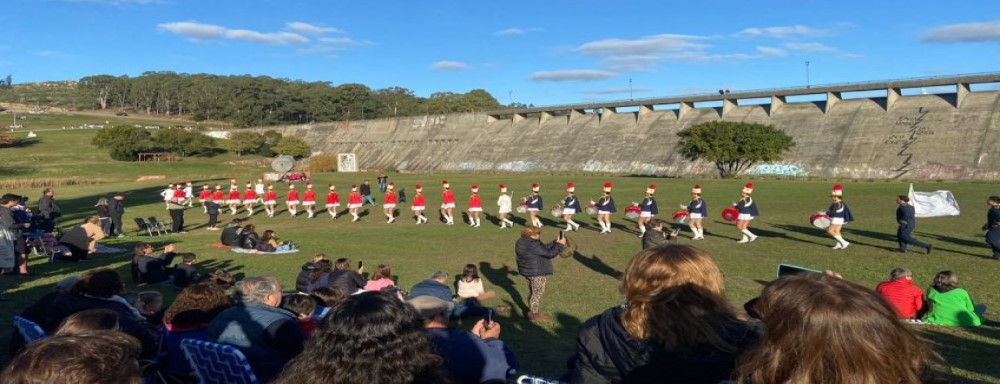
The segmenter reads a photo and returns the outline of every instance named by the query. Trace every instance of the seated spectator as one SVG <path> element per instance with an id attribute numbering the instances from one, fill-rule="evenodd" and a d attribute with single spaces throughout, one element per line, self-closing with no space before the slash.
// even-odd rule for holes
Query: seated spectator
<path id="1" fill-rule="evenodd" d="M 100 227 L 98 215 L 87 216 L 84 222 L 62 235 L 59 239 L 59 243 L 70 249 L 72 255 L 68 259 L 74 261 L 84 260 L 88 259 L 88 255 L 96 251 L 97 242 L 106 236 Z"/>
<path id="2" fill-rule="evenodd" d="M 646 224 L 648 229 L 641 236 L 643 250 L 657 246 L 672 243 L 678 235 L 678 231 L 671 230 L 665 221 L 653 218 Z"/>
<path id="3" fill-rule="evenodd" d="M 78 312 L 66 318 L 59 326 L 54 335 L 55 336 L 63 336 L 79 334 L 84 332 L 97 331 L 119 331 L 120 329 L 118 314 L 114 311 L 107 309 L 92 309 Z"/>
<path id="4" fill-rule="evenodd" d="M 818 383 L 841 384 L 874 383 L 926 383 L 937 382 L 931 366 L 940 360 L 927 343 L 921 340 L 907 324 L 899 319 L 895 309 L 875 292 L 865 287 L 824 274 L 803 274 L 786 276 L 772 282 L 764 288 L 758 306 L 764 328 L 760 342 L 742 357 L 735 383 Z"/>
<path id="5" fill-rule="evenodd" d="M 244 228 L 240 224 L 246 220 L 245 218 L 235 218 L 223 228 L 220 234 L 220 242 L 224 245 L 235 247 L 240 247 L 240 237 Z"/>
<path id="6" fill-rule="evenodd" d="M 113 331 L 94 331 L 65 336 L 56 336 L 37 341 L 29 345 L 9 363 L 0 375 L 0 382 L 8 384 L 68 383 L 109 384 L 141 384 L 142 380 L 139 362 L 141 347 L 136 339 L 124 333 Z"/>
<path id="7" fill-rule="evenodd" d="M 181 257 L 181 263 L 178 263 L 173 269 L 173 282 L 177 287 L 182 288 L 188 287 L 192 284 L 201 282 L 211 278 L 211 276 L 206 274 L 194 265 L 195 264 L 197 257 L 194 253 L 185 253 L 177 255 Z"/>
<path id="8" fill-rule="evenodd" d="M 74 285 L 80 280 L 80 276 L 71 276 L 62 280 L 55 284 L 54 291 L 46 294 L 23 310 L 19 315 L 24 318 L 41 325 L 46 321 L 50 313 L 52 304 L 59 295 L 69 293 Z M 23 338 L 16 328 L 11 327 L 11 341 L 9 347 L 9 355 L 13 356 L 24 346 L 24 342 Z"/>
<path id="9" fill-rule="evenodd" d="M 153 329 L 132 305 L 119 295 L 124 288 L 120 277 L 116 271 L 109 269 L 96 269 L 84 273 L 81 278 L 68 293 L 59 294 L 52 302 L 45 320 L 39 324 L 47 333 L 51 333 L 68 317 L 78 312 L 91 309 L 108 309 L 114 311 L 118 316 L 121 330 L 139 340 L 142 344 L 144 357 L 154 357 L 158 347 L 157 338 Z"/>
<path id="10" fill-rule="evenodd" d="M 328 260 L 323 259 L 317 261 L 313 264 L 307 279 L 307 284 L 304 292 L 311 293 L 322 287 L 330 287 L 330 273 L 332 272 L 333 264 Z"/>
<path id="11" fill-rule="evenodd" d="M 496 322 L 486 323 L 483 318 L 475 324 L 471 332 L 461 329 L 449 327 L 449 314 L 455 302 L 441 300 L 432 296 L 420 296 L 408 301 L 422 318 L 426 329 L 435 345 L 437 353 L 444 359 L 444 367 L 457 379 L 457 382 L 475 384 L 489 382 L 505 383 L 508 374 L 516 373 L 517 363 L 513 353 L 507 349 L 499 338 L 501 329 L 500 324 Z"/>
<path id="12" fill-rule="evenodd" d="M 474 298 L 461 299 L 454 295 L 446 283 L 448 279 L 447 273 L 437 271 L 428 279 L 414 285 L 410 291 L 409 297 L 412 299 L 421 296 L 433 296 L 445 301 L 455 302 L 456 304 L 450 312 L 450 318 L 457 318 L 471 316 L 484 316 L 487 310 Z"/>
<path id="13" fill-rule="evenodd" d="M 614 307 L 586 321 L 581 327 L 576 353 L 570 360 L 566 381 L 573 383 L 617 383 L 624 382 L 647 383 L 668 381 L 680 383 L 717 383 L 730 379 L 740 354 L 751 347 L 759 338 L 759 332 L 752 323 L 744 321 L 725 296 L 723 276 L 709 254 L 693 246 L 672 244 L 645 249 L 636 254 L 626 267 L 620 289 L 627 305 Z"/>
<path id="14" fill-rule="evenodd" d="M 256 250 L 263 252 L 277 252 L 286 251 L 294 249 L 293 245 L 289 242 L 281 242 L 273 230 L 266 230 L 257 243 Z"/>
<path id="15" fill-rule="evenodd" d="M 299 325 L 304 333 L 307 337 L 312 335 L 317 325 L 316 321 L 312 318 L 317 306 L 317 299 L 309 295 L 297 293 L 284 296 L 282 300 L 281 308 L 290 312 L 296 316 Z"/>
<path id="16" fill-rule="evenodd" d="M 395 283 L 392 278 L 391 266 L 384 264 L 379 264 L 374 272 L 370 275 L 369 279 L 365 284 L 363 289 L 366 291 L 379 291 L 386 288 L 395 287 Z"/>
<path id="17" fill-rule="evenodd" d="M 388 293 L 376 292 L 365 292 L 349 297 L 338 305 L 325 320 L 303 352 L 291 361 L 274 383 L 279 384 L 319 383 L 346 384 L 362 382 L 383 384 L 426 383 L 446 383 L 451 382 L 442 367 L 442 359 L 436 354 L 415 310 Z"/>
<path id="18" fill-rule="evenodd" d="M 937 274 L 933 281 L 932 287 L 928 289 L 926 295 L 929 308 L 924 318 L 925 322 L 938 325 L 968 327 L 978 327 L 982 321 L 981 316 L 987 310 L 985 305 L 975 305 L 967 291 L 958 287 L 958 275 L 951 271 L 942 271 Z"/>
<path id="19" fill-rule="evenodd" d="M 160 310 L 163 305 L 163 295 L 157 291 L 143 291 L 138 294 L 134 305 L 141 315 L 148 320 L 153 316 L 155 316 Z M 158 322 L 150 322 L 153 324 L 158 324 Z"/>
<path id="20" fill-rule="evenodd" d="M 152 284 L 167 282 L 173 278 L 173 270 L 170 266 L 173 260 L 176 256 L 174 244 L 169 244 L 164 247 L 162 256 L 160 258 L 153 256 L 154 248 L 149 244 L 143 244 L 137 247 L 137 254 L 133 260 L 141 282 Z"/>
<path id="21" fill-rule="evenodd" d="M 239 236 L 239 248 L 247 249 L 256 250 L 259 239 L 259 235 L 255 231 L 255 226 L 252 224 L 247 224 L 243 229 Z"/>
<path id="22" fill-rule="evenodd" d="M 467 264 L 464 269 L 462 275 L 456 283 L 458 297 L 465 299 L 468 298 L 476 298 L 480 300 L 485 300 L 490 299 L 496 296 L 496 291 L 486 291 L 481 279 L 478 274 L 478 267 L 474 264 Z"/>
<path id="23" fill-rule="evenodd" d="M 325 260 L 325 254 L 321 253 L 317 253 L 313 256 L 312 261 L 306 263 L 302 265 L 301 270 L 297 276 L 296 281 L 296 290 L 303 293 L 308 292 L 307 287 L 309 283 L 309 277 L 311 273 L 315 268 L 315 264 L 321 260 Z"/>
<path id="24" fill-rule="evenodd" d="M 916 319 L 918 313 L 923 307 L 923 291 L 912 282 L 912 272 L 905 268 L 896 268 L 891 271 L 890 280 L 879 283 L 876 287 L 876 291 L 892 305 L 901 319 Z"/>
<path id="25" fill-rule="evenodd" d="M 289 312 L 279 308 L 281 300 L 281 286 L 274 277 L 249 277 L 238 283 L 235 296 L 238 304 L 224 311 L 214 318 L 208 328 L 208 336 L 210 340 L 235 346 L 246 356 L 255 374 L 261 382 L 270 382 L 284 367 L 286 363 L 301 352 L 306 338 L 293 315 Z"/>
<path id="26" fill-rule="evenodd" d="M 364 269 L 362 265 L 357 271 L 352 270 L 350 261 L 345 258 L 339 258 L 333 265 L 333 269 L 330 273 L 329 278 L 329 286 L 339 288 L 348 295 L 356 293 L 363 290 L 366 282 L 363 276 Z"/>
<path id="27" fill-rule="evenodd" d="M 318 321 L 320 321 L 329 313 L 330 309 L 345 299 L 347 296 L 343 291 L 338 288 L 328 287 L 320 287 L 309 294 L 318 300 L 316 301 L 319 303 L 313 316 Z"/>
<path id="28" fill-rule="evenodd" d="M 187 361 L 180 345 L 181 341 L 186 338 L 201 340 L 208 340 L 207 328 L 209 323 L 220 313 L 232 306 L 232 302 L 221 287 L 216 284 L 206 282 L 192 285 L 182 290 L 165 312 L 163 318 L 163 324 L 166 331 L 162 340 L 163 346 L 163 351 L 158 359 L 161 366 L 165 367 L 166 372 L 178 378 L 194 379 L 194 373 Z"/>

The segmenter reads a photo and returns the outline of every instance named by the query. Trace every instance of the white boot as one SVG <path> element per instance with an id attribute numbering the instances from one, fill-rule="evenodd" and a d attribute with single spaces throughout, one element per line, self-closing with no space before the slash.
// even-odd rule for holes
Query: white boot
<path id="1" fill-rule="evenodd" d="M 481 220 L 480 218 L 476 218 L 475 221 L 475 227 L 478 228 L 481 226 Z"/>
<path id="2" fill-rule="evenodd" d="M 744 234 L 741 240 L 737 241 L 737 243 L 747 243 L 749 242 L 749 238 L 748 236 Z"/>
<path id="3" fill-rule="evenodd" d="M 752 242 L 757 239 L 758 236 L 755 235 L 747 229 L 743 229 L 741 232 L 745 235 L 747 236 L 749 242 Z"/>

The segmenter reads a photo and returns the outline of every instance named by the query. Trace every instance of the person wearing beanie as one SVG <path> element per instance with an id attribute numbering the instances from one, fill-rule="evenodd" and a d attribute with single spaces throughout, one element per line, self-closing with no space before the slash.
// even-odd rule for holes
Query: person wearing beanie
<path id="1" fill-rule="evenodd" d="M 299 193 L 295 188 L 294 184 L 289 184 L 288 186 L 289 190 L 286 196 L 286 203 L 290 216 L 295 217 L 297 213 L 297 209 L 300 203 Z"/>
<path id="2" fill-rule="evenodd" d="M 204 213 L 207 213 L 207 208 L 204 204 L 211 199 L 212 192 L 209 187 L 209 185 L 205 184 L 200 192 L 198 196 L 198 202 L 202 205 Z"/>
<path id="3" fill-rule="evenodd" d="M 612 183 L 604 183 L 603 190 L 603 195 L 595 202 L 592 201 L 591 204 L 596 206 L 598 211 L 597 215 L 597 219 L 601 229 L 601 234 L 607 234 L 611 233 L 611 214 L 616 212 L 616 207 L 611 193 L 612 189 Z"/>
<path id="4" fill-rule="evenodd" d="M 337 219 L 337 211 L 340 205 L 340 200 L 338 192 L 336 192 L 336 187 L 330 183 L 329 188 L 329 192 L 326 198 L 326 202 L 325 206 L 332 219 Z"/>
<path id="5" fill-rule="evenodd" d="M 578 198 L 575 195 L 575 183 L 568 183 L 566 190 L 567 194 L 563 201 L 563 208 L 562 212 L 563 218 L 566 224 L 566 230 L 578 231 L 580 225 L 573 220 L 574 215 L 581 210 Z"/>
<path id="6" fill-rule="evenodd" d="M 240 194 L 238 186 L 235 184 L 231 184 L 230 189 L 227 196 L 227 203 L 231 212 L 231 215 L 236 215 L 242 202 L 241 194 Z"/>
<path id="7" fill-rule="evenodd" d="M 701 197 L 702 192 L 701 185 L 695 184 L 691 191 L 692 200 L 686 205 L 682 205 L 681 208 L 686 210 L 688 213 L 689 226 L 693 235 L 691 240 L 700 240 L 704 239 L 703 218 L 707 216 L 707 205 Z"/>
<path id="8" fill-rule="evenodd" d="M 348 204 L 349 212 L 352 216 L 352 222 L 357 222 L 359 219 L 358 209 L 364 204 L 362 196 L 358 190 L 357 185 L 351 185 L 351 192 L 348 196 Z"/>
<path id="9" fill-rule="evenodd" d="M 256 204 L 258 197 L 257 193 L 255 189 L 253 189 L 253 185 L 251 182 L 247 182 L 245 188 L 243 199 L 243 203 L 248 217 L 253 216 L 254 212 L 254 205 Z"/>
<path id="10" fill-rule="evenodd" d="M 742 234 L 742 238 L 736 243 L 744 243 L 753 242 L 758 237 L 749 230 L 750 223 L 755 217 L 759 216 L 759 211 L 751 196 L 755 185 L 748 182 L 740 192 L 741 199 L 734 205 L 738 212 L 736 228 Z"/>
<path id="11" fill-rule="evenodd" d="M 644 200 L 639 204 L 640 212 L 640 216 L 637 221 L 637 224 L 640 231 L 639 237 L 643 236 L 647 230 L 647 223 L 658 214 L 658 208 L 654 197 L 655 189 L 655 185 L 650 185 L 646 190 Z"/>
<path id="12" fill-rule="evenodd" d="M 264 208 L 267 213 L 268 217 L 272 217 L 275 215 L 277 200 L 278 196 L 276 191 L 273 190 L 273 185 L 267 185 L 267 190 L 264 194 Z"/>
<path id="13" fill-rule="evenodd" d="M 426 223 L 427 219 L 424 213 L 426 206 L 426 200 L 425 196 L 422 192 L 422 186 L 419 184 L 415 184 L 415 195 L 412 202 L 411 209 L 416 219 L 416 224 L 418 225 Z"/>
<path id="14" fill-rule="evenodd" d="M 313 218 L 315 215 L 314 209 L 316 202 L 316 193 L 313 189 L 313 183 L 306 183 L 307 190 L 304 192 L 302 205 L 308 214 L 307 218 Z"/>
<path id="15" fill-rule="evenodd" d="M 831 249 L 846 249 L 850 244 L 841 236 L 841 229 L 844 224 L 853 221 L 853 217 L 848 207 L 843 201 L 843 187 L 836 184 L 831 192 L 831 198 L 833 202 L 825 213 L 831 220 L 831 224 L 827 227 L 826 232 L 838 242 Z"/>
<path id="16" fill-rule="evenodd" d="M 471 189 L 472 193 L 469 198 L 468 202 L 469 206 L 468 209 L 469 221 L 469 225 L 476 228 L 479 228 L 481 223 L 482 204 L 481 197 L 478 193 L 479 188 L 477 184 L 473 184 Z"/>
<path id="17" fill-rule="evenodd" d="M 501 184 L 499 185 L 500 195 L 497 202 L 498 208 L 498 216 L 500 223 L 500 228 L 513 228 L 513 222 L 508 217 L 512 212 L 512 205 L 511 196 L 507 193 L 507 189 L 505 185 Z"/>
<path id="18" fill-rule="evenodd" d="M 387 219 L 387 224 L 393 223 L 395 220 L 395 208 L 398 202 L 397 195 L 395 191 L 394 183 L 390 183 L 386 186 L 386 190 L 383 196 L 383 211 Z"/>
<path id="19" fill-rule="evenodd" d="M 543 200 L 539 193 L 540 189 L 540 185 L 536 183 L 531 184 L 532 195 L 526 198 L 525 201 L 527 204 L 527 211 L 529 215 L 529 221 L 532 226 L 541 228 L 543 225 L 538 214 L 543 208 Z"/>
<path id="20" fill-rule="evenodd" d="M 447 225 L 454 225 L 454 219 L 452 213 L 455 206 L 455 199 L 454 192 L 450 190 L 450 185 L 447 181 L 443 181 L 442 185 L 444 189 L 442 193 L 442 197 L 441 214 L 445 220 Z"/>

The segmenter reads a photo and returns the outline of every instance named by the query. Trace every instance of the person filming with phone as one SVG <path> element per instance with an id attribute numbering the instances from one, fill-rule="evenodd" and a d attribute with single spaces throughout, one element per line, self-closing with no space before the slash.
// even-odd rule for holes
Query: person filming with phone
<path id="1" fill-rule="evenodd" d="M 529 312 L 527 316 L 530 321 L 541 323 L 547 323 L 550 319 L 540 312 L 540 302 L 546 287 L 547 277 L 553 274 L 553 268 L 552 259 L 561 253 L 566 245 L 566 240 L 561 231 L 559 238 L 547 244 L 541 242 L 541 227 L 526 227 L 521 232 L 521 236 L 517 241 L 515 247 L 518 272 L 529 281 Z"/>
<path id="2" fill-rule="evenodd" d="M 679 230 L 671 230 L 663 220 L 657 219 L 652 219 L 647 224 L 649 229 L 642 236 L 642 249 L 645 250 L 654 247 L 671 243 L 676 239 L 679 233 Z"/>

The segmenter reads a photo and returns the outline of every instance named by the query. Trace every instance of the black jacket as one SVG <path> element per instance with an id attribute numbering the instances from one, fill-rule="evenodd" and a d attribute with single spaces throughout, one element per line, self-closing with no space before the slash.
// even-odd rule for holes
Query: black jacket
<path id="1" fill-rule="evenodd" d="M 582 325 L 577 343 L 576 353 L 569 360 L 567 373 L 563 380 L 572 383 L 679 383 L 689 384 L 708 383 L 714 384 L 730 379 L 735 369 L 739 355 L 755 345 L 760 336 L 755 323 L 740 323 L 723 332 L 724 338 L 739 349 L 731 354 L 708 348 L 694 348 L 689 351 L 668 350 L 652 342 L 634 339 L 622 326 L 619 319 L 624 309 L 616 306 L 590 319 Z"/>
<path id="2" fill-rule="evenodd" d="M 251 232 L 247 233 L 245 232 L 239 235 L 239 247 L 246 249 L 256 249 L 259 238 L 255 232 Z"/>
<path id="3" fill-rule="evenodd" d="M 663 231 L 658 231 L 654 229 L 650 228 L 642 235 L 642 250 L 658 246 L 672 243 L 673 238 L 669 236 L 670 229 L 665 226 L 664 224 Z"/>
<path id="4" fill-rule="evenodd" d="M 125 304 L 121 302 L 89 297 L 68 293 L 58 293 L 54 299 L 48 317 L 40 324 L 47 334 L 52 334 L 66 317 L 84 310 L 95 309 L 108 309 L 113 311 L 118 315 L 121 331 L 137 338 L 142 344 L 142 356 L 147 358 L 155 356 L 158 346 L 158 340 L 154 328 Z"/>
<path id="5" fill-rule="evenodd" d="M 52 197 L 43 194 L 38 203 L 39 214 L 45 219 L 52 219 L 57 217 L 61 215 L 61 210 Z"/>
<path id="6" fill-rule="evenodd" d="M 340 288 L 346 295 L 350 295 L 365 287 L 366 282 L 363 276 L 352 270 L 335 270 L 330 272 L 329 281 L 329 286 L 331 287 Z"/>
<path id="7" fill-rule="evenodd" d="M 306 262 L 308 263 L 303 264 L 299 273 L 296 279 L 296 290 L 299 292 L 307 292 L 307 287 L 309 283 L 309 277 L 311 273 L 315 268 L 315 263 L 311 262 Z"/>
<path id="8" fill-rule="evenodd" d="M 529 277 L 553 275 L 553 265 L 551 259 L 555 258 L 562 250 L 563 246 L 555 242 L 553 242 L 547 245 L 539 240 L 521 236 L 517 241 L 515 247 L 518 271 L 522 276 Z"/>
<path id="9" fill-rule="evenodd" d="M 225 226 L 221 232 L 220 238 L 220 242 L 225 245 L 232 246 L 240 246 L 240 236 L 242 232 L 242 227 L 238 225 L 234 225 L 230 224 L 230 225 Z"/>
<path id="10" fill-rule="evenodd" d="M 149 284 L 159 283 L 168 280 L 174 273 L 173 268 L 169 268 L 174 258 L 177 254 L 173 252 L 163 253 L 163 256 L 159 258 L 149 255 L 143 255 L 135 256 L 134 259 L 142 281 Z"/>
<path id="11" fill-rule="evenodd" d="M 124 215 L 125 209 L 124 202 L 113 198 L 111 198 L 108 205 L 109 213 L 111 217 L 116 217 L 120 218 Z"/>

